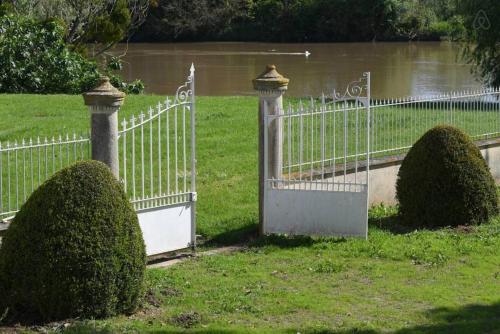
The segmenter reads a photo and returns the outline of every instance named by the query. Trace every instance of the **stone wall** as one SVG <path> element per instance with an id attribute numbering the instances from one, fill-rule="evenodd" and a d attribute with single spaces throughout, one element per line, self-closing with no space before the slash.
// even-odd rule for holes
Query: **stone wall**
<path id="1" fill-rule="evenodd" d="M 393 156 L 382 159 L 377 159 L 373 161 L 370 167 L 370 177 L 369 200 L 371 205 L 383 203 L 389 205 L 397 204 L 396 199 L 396 182 L 400 166 L 404 158 L 404 154 L 400 156 Z M 482 141 L 476 142 L 489 166 L 492 174 L 497 184 L 500 185 L 500 139 Z M 350 170 L 346 180 L 354 182 L 354 174 Z M 338 182 L 343 180 L 343 175 L 339 175 L 334 178 Z M 366 173 L 361 173 L 359 177 L 363 178 Z"/>

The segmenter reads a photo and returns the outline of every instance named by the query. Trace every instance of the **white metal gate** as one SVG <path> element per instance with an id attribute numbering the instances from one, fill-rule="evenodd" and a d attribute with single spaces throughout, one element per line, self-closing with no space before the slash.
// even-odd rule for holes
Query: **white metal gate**
<path id="1" fill-rule="evenodd" d="M 323 95 L 319 101 L 312 100 L 306 104 L 300 102 L 295 105 L 289 105 L 287 111 L 278 110 L 272 115 L 265 110 L 264 153 L 264 214 L 263 229 L 264 233 L 282 233 L 294 235 L 341 236 L 354 236 L 366 238 L 368 227 L 368 199 L 370 144 L 370 73 L 364 73 L 362 78 L 358 81 L 351 83 L 343 94 L 335 92 L 329 97 Z"/>
<path id="2" fill-rule="evenodd" d="M 154 108 L 150 108 L 147 114 L 142 113 L 122 122 L 122 130 L 119 134 L 120 156 L 120 178 L 137 212 L 146 246 L 147 256 L 154 255 L 195 246 L 196 165 L 195 150 L 195 70 L 192 64 L 186 83 L 178 88 L 173 101 L 168 98 Z"/>

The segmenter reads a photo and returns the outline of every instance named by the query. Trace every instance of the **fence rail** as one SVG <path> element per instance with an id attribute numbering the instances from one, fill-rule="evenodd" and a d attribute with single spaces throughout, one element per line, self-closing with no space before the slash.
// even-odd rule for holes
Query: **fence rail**
<path id="1" fill-rule="evenodd" d="M 23 139 L 19 141 L 7 142 L 0 143 L 0 219 L 14 215 L 34 190 L 57 171 L 79 160 L 85 160 L 90 158 L 90 141 L 89 136 L 74 135 L 59 136 L 50 138 Z"/>
<path id="2" fill-rule="evenodd" d="M 290 104 L 283 116 L 283 165 L 282 174 L 292 178 L 300 175 L 311 178 L 328 174 L 334 174 L 351 169 L 356 172 L 361 160 L 366 160 L 367 148 L 367 139 L 362 137 L 368 124 L 359 120 L 364 119 L 365 105 L 357 98 L 341 99 L 335 93 L 330 96 L 323 95 L 319 100 L 312 99 L 307 102 L 300 101 L 296 104 Z M 370 100 L 370 157 L 382 157 L 406 153 L 417 140 L 429 129 L 440 124 L 447 124 L 455 126 L 463 130 L 474 140 L 492 139 L 500 136 L 500 89 L 487 89 L 475 92 L 453 93 L 434 97 L 379 100 Z"/>
<path id="3" fill-rule="evenodd" d="M 282 149 L 283 163 L 280 184 L 291 189 L 299 189 L 303 188 L 334 191 L 362 191 L 367 184 L 368 163 L 370 152 L 370 140 L 371 108 L 369 103 L 370 99 L 370 73 L 365 73 L 361 79 L 350 84 L 344 94 L 333 93 L 334 102 L 329 102 L 324 94 L 318 102 L 312 99 L 306 103 L 299 102 L 296 106 L 290 104 L 286 112 L 277 116 L 271 115 L 270 119 L 280 123 L 282 134 Z M 352 178 L 346 174 L 352 174 Z"/>
<path id="4" fill-rule="evenodd" d="M 154 108 L 150 108 L 146 114 L 142 113 L 122 122 L 121 129 L 118 133 L 120 170 L 120 179 L 136 211 L 196 201 L 195 174 L 195 123 L 194 66 L 192 66 L 187 81 L 179 87 L 173 99 L 168 98 Z M 74 134 L 49 138 L 23 139 L 19 141 L 0 142 L 0 220 L 13 216 L 35 189 L 56 172 L 77 161 L 91 159 L 91 142 L 89 134 L 84 136 Z"/>
<path id="5" fill-rule="evenodd" d="M 410 98 L 372 101 L 372 154 L 379 156 L 405 153 L 427 130 L 439 124 L 447 124 L 455 126 L 463 130 L 474 140 L 490 139 L 500 136 L 500 89 L 486 89 L 481 91 L 473 92 L 454 93 L 428 98 Z"/>
<path id="6" fill-rule="evenodd" d="M 147 114 L 142 113 L 122 122 L 122 129 L 119 133 L 120 151 L 120 178 L 136 210 L 143 210 L 163 206 L 190 202 L 194 200 L 195 186 L 195 145 L 194 74 L 193 67 L 186 83 L 179 87 L 173 100 L 168 98 L 154 108 L 149 108 Z"/>

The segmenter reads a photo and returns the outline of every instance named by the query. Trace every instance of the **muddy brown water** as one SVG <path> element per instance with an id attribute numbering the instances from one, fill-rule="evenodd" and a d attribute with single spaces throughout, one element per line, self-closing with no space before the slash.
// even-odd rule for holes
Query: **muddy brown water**
<path id="1" fill-rule="evenodd" d="M 139 77 L 146 83 L 146 92 L 160 94 L 173 94 L 177 86 L 184 81 L 191 63 L 195 62 L 197 78 L 197 95 L 217 96 L 232 95 L 254 95 L 251 80 L 261 72 L 267 64 L 276 64 L 280 73 L 291 79 L 287 95 L 296 97 L 317 96 L 323 92 L 327 93 L 335 89 L 341 90 L 350 82 L 359 78 L 364 71 L 372 72 L 372 97 L 385 98 L 441 94 L 446 92 L 480 88 L 481 86 L 470 73 L 470 66 L 459 59 L 460 45 L 444 42 L 410 43 L 271 44 L 263 43 L 181 43 L 159 44 L 130 44 L 126 54 L 123 73 L 128 81 Z M 114 51 L 119 54 L 125 49 L 125 45 L 121 45 Z M 304 55 L 306 51 L 310 52 L 309 58 Z"/>

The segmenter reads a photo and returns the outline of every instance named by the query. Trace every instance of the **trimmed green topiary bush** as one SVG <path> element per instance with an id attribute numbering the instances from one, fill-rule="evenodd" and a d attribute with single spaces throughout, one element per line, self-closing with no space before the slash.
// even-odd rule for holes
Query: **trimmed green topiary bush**
<path id="1" fill-rule="evenodd" d="M 406 223 L 417 226 L 436 227 L 480 224 L 488 222 L 490 218 L 498 212 L 496 186 L 486 163 L 477 147 L 466 134 L 454 127 L 442 125 L 431 129 L 418 140 L 409 151 L 402 164 L 399 173 L 396 187 L 401 217 Z"/>
<path id="2" fill-rule="evenodd" d="M 143 291 L 143 280 L 146 259 L 144 242 L 136 214 L 119 183 L 104 164 L 94 161 L 77 163 L 57 173 L 38 188 L 21 208 L 7 232 L 0 249 L 0 290 L 3 295 L 3 307 L 8 306 L 10 317 L 40 321 L 57 320 L 76 317 L 89 318 L 100 318 L 122 313 L 129 313 L 135 310 Z"/>

